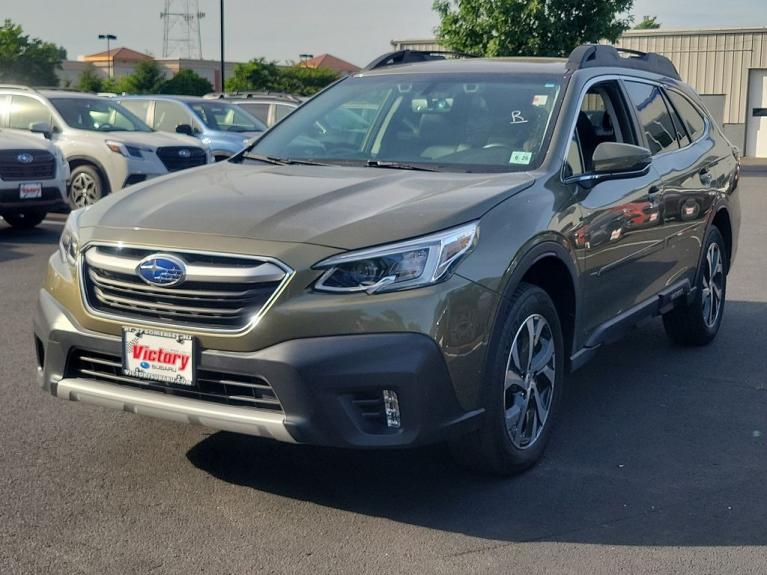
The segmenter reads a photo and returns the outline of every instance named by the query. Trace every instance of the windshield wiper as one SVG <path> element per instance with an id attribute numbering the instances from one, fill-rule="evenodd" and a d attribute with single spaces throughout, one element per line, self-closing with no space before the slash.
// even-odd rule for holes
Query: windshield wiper
<path id="1" fill-rule="evenodd" d="M 287 165 L 287 162 L 282 160 L 278 158 L 246 152 L 241 156 L 247 159 L 259 161 L 270 164 L 275 165 Z"/>
<path id="2" fill-rule="evenodd" d="M 253 154 L 249 152 L 243 154 L 243 158 L 260 161 L 275 165 L 296 165 L 319 166 L 329 166 L 330 164 L 321 163 L 308 160 L 293 159 L 287 158 L 282 158 L 257 154 Z"/>
<path id="3" fill-rule="evenodd" d="M 368 160 L 366 163 L 367 167 L 393 169 L 418 171 L 437 172 L 440 171 L 435 168 L 399 162 L 389 161 Z"/>

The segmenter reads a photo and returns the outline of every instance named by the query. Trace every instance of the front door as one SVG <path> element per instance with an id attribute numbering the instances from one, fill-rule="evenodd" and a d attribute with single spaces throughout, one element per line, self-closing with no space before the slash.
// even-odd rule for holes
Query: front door
<path id="1" fill-rule="evenodd" d="M 587 318 L 588 324 L 584 326 L 587 336 L 604 323 L 652 296 L 651 287 L 655 279 L 668 270 L 658 268 L 660 255 L 664 248 L 664 238 L 657 196 L 660 184 L 659 174 L 652 167 L 645 175 L 603 181 L 589 188 L 579 184 L 572 184 L 574 193 L 578 199 L 581 216 L 572 238 L 581 272 L 581 287 L 584 305 L 583 318 Z M 627 102 L 617 81 L 607 81 L 593 85 L 583 98 L 565 169 L 567 176 L 587 175 L 593 168 L 591 159 L 597 146 L 604 142 L 617 142 L 638 145 L 640 141 Z"/>

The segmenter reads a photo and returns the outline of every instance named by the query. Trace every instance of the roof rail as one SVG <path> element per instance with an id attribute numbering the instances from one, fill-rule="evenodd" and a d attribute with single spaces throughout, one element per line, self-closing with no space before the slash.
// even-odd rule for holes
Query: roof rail
<path id="1" fill-rule="evenodd" d="M 33 88 L 29 86 L 18 84 L 0 84 L 0 89 L 13 89 L 27 91 L 33 91 L 31 92 L 37 91 Z"/>
<path id="2" fill-rule="evenodd" d="M 596 67 L 617 67 L 628 68 L 650 72 L 676 79 L 681 80 L 679 73 L 670 59 L 659 54 L 619 48 L 610 45 L 596 44 L 584 44 L 574 49 L 568 58 L 567 69 L 573 71 L 580 69 Z"/>
<path id="3" fill-rule="evenodd" d="M 238 91 L 226 92 L 212 92 L 204 95 L 203 97 L 209 99 L 238 98 L 246 99 L 253 98 L 267 98 L 280 99 L 295 102 L 301 102 L 301 99 L 296 95 L 284 92 L 249 90 Z"/>
<path id="4" fill-rule="evenodd" d="M 444 60 L 449 57 L 458 58 L 473 58 L 477 56 L 458 52 L 444 51 L 428 51 L 410 50 L 406 49 L 388 53 L 377 58 L 367 65 L 363 70 L 369 71 L 389 66 L 437 60 Z"/>

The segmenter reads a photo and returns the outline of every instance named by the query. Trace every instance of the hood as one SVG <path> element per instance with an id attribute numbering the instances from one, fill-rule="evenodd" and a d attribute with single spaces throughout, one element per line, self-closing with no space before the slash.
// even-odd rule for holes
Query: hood
<path id="1" fill-rule="evenodd" d="M 105 139 L 110 139 L 142 147 L 150 147 L 154 149 L 166 146 L 183 146 L 201 148 L 206 148 L 198 139 L 181 134 L 173 134 L 158 131 L 154 132 L 106 132 Z"/>
<path id="2" fill-rule="evenodd" d="M 0 149 L 4 150 L 15 149 L 42 150 L 52 152 L 54 147 L 52 143 L 45 139 L 42 135 L 25 132 L 18 132 L 4 129 L 0 131 Z"/>
<path id="3" fill-rule="evenodd" d="M 253 132 L 249 131 L 243 132 L 231 132 L 216 130 L 209 130 L 205 135 L 219 141 L 225 141 L 244 147 L 243 141 L 244 142 L 251 140 L 255 138 L 260 138 L 265 132 Z"/>
<path id="4" fill-rule="evenodd" d="M 457 225 L 478 218 L 499 202 L 533 183 L 532 177 L 527 173 L 485 174 L 431 173 L 386 169 L 307 166 L 264 166 L 253 163 L 222 162 L 217 164 L 148 182 L 109 196 L 84 213 L 80 222 L 81 226 L 161 230 L 242 237 L 261 240 L 309 243 L 345 249 L 353 249 L 413 237 Z"/>

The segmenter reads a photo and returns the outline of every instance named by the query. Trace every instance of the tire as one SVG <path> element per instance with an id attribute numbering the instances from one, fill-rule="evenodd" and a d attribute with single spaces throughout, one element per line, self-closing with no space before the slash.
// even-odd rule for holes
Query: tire
<path id="1" fill-rule="evenodd" d="M 32 210 L 28 211 L 7 213 L 3 214 L 4 220 L 12 227 L 20 229 L 29 229 L 35 227 L 43 221 L 47 214 L 47 212 L 42 210 Z"/>
<path id="2" fill-rule="evenodd" d="M 671 311 L 663 316 L 664 329 L 671 340 L 679 344 L 689 346 L 701 346 L 710 343 L 718 333 L 724 313 L 728 265 L 727 254 L 723 237 L 717 227 L 713 226 L 709 229 L 704 245 L 702 261 L 696 277 L 695 292 L 691 303 L 678 305 Z"/>
<path id="3" fill-rule="evenodd" d="M 563 391 L 565 349 L 560 322 L 554 303 L 545 291 L 530 284 L 522 283 L 500 314 L 502 324 L 488 355 L 483 388 L 485 416 L 479 429 L 451 441 L 451 451 L 458 462 L 473 469 L 504 476 L 516 474 L 529 468 L 541 458 L 555 422 Z M 528 370 L 528 343 L 531 332 L 534 336 L 532 361 L 534 369 Z"/>
<path id="4" fill-rule="evenodd" d="M 94 204 L 105 195 L 105 188 L 103 180 L 98 170 L 91 165 L 83 164 L 73 169 L 71 173 L 71 181 L 69 189 L 69 203 L 72 209 L 75 209 Z"/>

